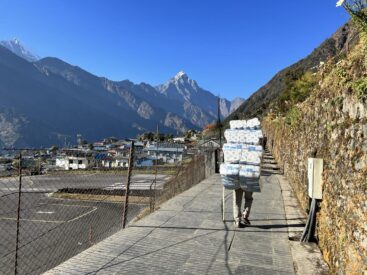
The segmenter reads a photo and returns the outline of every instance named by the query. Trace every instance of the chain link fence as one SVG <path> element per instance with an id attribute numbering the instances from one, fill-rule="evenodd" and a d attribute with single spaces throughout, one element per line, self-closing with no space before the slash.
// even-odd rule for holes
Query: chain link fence
<path id="1" fill-rule="evenodd" d="M 141 151 L 133 149 L 117 161 L 106 157 L 93 156 L 76 150 L 71 154 L 65 154 L 63 158 L 57 157 L 57 153 L 49 150 L 0 150 L 0 232 L 2 240 L 0 244 L 0 274 L 41 274 L 122 229 L 135 218 L 140 218 L 152 212 L 163 202 L 196 184 L 214 172 L 216 163 L 214 149 L 195 150 L 175 163 L 163 164 L 157 160 L 146 163 L 137 162 L 141 157 Z"/>

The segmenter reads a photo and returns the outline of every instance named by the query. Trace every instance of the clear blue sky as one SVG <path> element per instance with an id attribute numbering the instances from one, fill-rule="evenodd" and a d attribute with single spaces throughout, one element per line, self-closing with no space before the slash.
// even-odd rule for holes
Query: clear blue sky
<path id="1" fill-rule="evenodd" d="M 246 98 L 264 84 L 279 70 L 304 57 L 349 19 L 344 9 L 335 7 L 336 0 L 265 0 L 261 1 L 233 0 L 61 0 L 0 0 L 0 41 L 17 37 L 28 48 L 42 57 L 55 56 L 100 76 L 105 76 L 113 80 L 129 79 L 138 83 L 143 81 L 155 85 L 164 82 L 180 70 L 184 70 L 192 78 L 198 81 L 200 86 L 229 99 L 239 96 Z"/>

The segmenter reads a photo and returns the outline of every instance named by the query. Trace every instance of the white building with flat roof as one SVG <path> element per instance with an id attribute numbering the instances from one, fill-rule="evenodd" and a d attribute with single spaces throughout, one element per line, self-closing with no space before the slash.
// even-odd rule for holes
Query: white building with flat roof
<path id="1" fill-rule="evenodd" d="M 95 160 L 93 154 L 84 152 L 82 151 L 75 150 L 69 149 L 71 150 L 66 150 L 61 154 L 57 156 L 56 155 L 55 166 L 64 170 L 75 170 L 92 168 L 95 164 Z"/>
<path id="2" fill-rule="evenodd" d="M 147 154 L 148 157 L 155 159 L 161 160 L 165 163 L 174 163 L 180 161 L 182 161 L 183 157 L 186 153 L 187 149 L 185 145 L 181 144 L 171 143 L 149 143 L 144 150 Z"/>

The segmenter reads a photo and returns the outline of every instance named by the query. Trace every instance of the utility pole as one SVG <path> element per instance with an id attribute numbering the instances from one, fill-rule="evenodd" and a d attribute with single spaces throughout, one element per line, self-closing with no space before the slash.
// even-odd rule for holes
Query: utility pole
<path id="1" fill-rule="evenodd" d="M 19 167 L 18 171 L 19 175 L 19 180 L 18 199 L 17 214 L 16 233 L 16 241 L 15 258 L 15 262 L 14 271 L 15 275 L 19 274 L 18 273 L 18 257 L 19 243 L 19 239 L 20 219 L 21 205 L 22 185 L 22 153 L 20 150 L 19 157 Z"/>
<path id="2" fill-rule="evenodd" d="M 153 191 L 150 195 L 150 212 L 153 212 L 155 209 L 156 191 L 156 186 L 158 167 L 158 152 L 159 144 L 158 146 L 159 138 L 159 127 L 157 123 L 156 135 L 157 137 L 156 143 L 155 166 L 155 174 L 154 179 L 151 185 L 151 188 L 154 184 Z"/>
<path id="3" fill-rule="evenodd" d="M 131 141 L 130 155 L 129 158 L 129 165 L 128 170 L 126 187 L 125 192 L 124 210 L 123 215 L 123 228 L 127 227 L 126 226 L 126 223 L 128 210 L 128 206 L 129 192 L 130 188 L 131 174 L 134 163 L 134 141 Z"/>
<path id="4" fill-rule="evenodd" d="M 217 115 L 217 125 L 219 129 L 219 139 L 220 147 L 222 147 L 222 127 L 220 115 L 220 98 L 218 95 L 218 101 L 217 108 L 218 106 Z"/>

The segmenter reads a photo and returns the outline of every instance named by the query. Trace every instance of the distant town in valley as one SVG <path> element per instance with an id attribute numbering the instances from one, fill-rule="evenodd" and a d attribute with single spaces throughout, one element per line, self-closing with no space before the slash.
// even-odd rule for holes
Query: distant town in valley
<path id="1" fill-rule="evenodd" d="M 176 137 L 170 134 L 158 134 L 150 132 L 145 133 L 135 138 L 118 139 L 114 137 L 105 138 L 101 141 L 89 142 L 80 135 L 75 136 L 77 145 L 61 147 L 53 146 L 49 148 L 16 150 L 10 149 L 0 150 L 0 173 L 4 175 L 18 172 L 19 167 L 18 156 L 22 151 L 22 168 L 28 170 L 32 174 L 42 174 L 46 172 L 58 170 L 78 170 L 111 169 L 128 168 L 129 164 L 130 150 L 132 142 L 134 142 L 134 167 L 150 167 L 154 165 L 169 165 L 176 164 L 180 162 L 194 154 L 198 148 L 220 148 L 219 141 L 214 137 L 204 140 L 201 132 L 193 130 L 189 130 L 184 135 Z"/>

